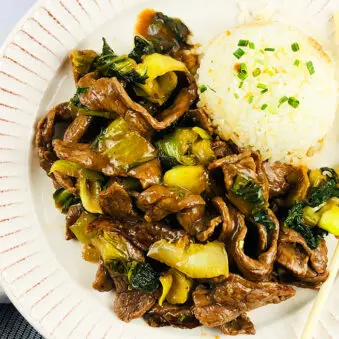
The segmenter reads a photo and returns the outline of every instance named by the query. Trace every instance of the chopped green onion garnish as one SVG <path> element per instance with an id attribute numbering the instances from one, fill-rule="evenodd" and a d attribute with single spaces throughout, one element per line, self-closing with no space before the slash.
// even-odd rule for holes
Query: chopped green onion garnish
<path id="1" fill-rule="evenodd" d="M 247 47 L 249 43 L 249 40 L 239 40 L 238 45 L 239 46 L 243 47 Z"/>
<path id="2" fill-rule="evenodd" d="M 268 88 L 266 88 L 262 90 L 261 93 L 262 94 L 266 93 L 267 91 L 268 93 Z"/>
<path id="3" fill-rule="evenodd" d="M 263 89 L 267 89 L 267 85 L 265 84 L 259 83 L 258 85 L 257 83 L 257 88 Z"/>
<path id="4" fill-rule="evenodd" d="M 261 110 L 265 110 L 268 106 L 267 104 L 263 104 L 261 107 Z"/>
<path id="5" fill-rule="evenodd" d="M 294 64 L 295 66 L 299 66 L 300 62 L 300 60 L 296 59 L 298 60 L 295 60 Z"/>
<path id="6" fill-rule="evenodd" d="M 204 93 L 207 89 L 207 86 L 205 85 L 201 85 L 199 88 L 200 93 Z"/>
<path id="7" fill-rule="evenodd" d="M 291 97 L 289 98 L 288 99 L 288 104 L 294 108 L 297 108 L 298 107 L 300 103 L 296 98 L 292 97 Z"/>
<path id="8" fill-rule="evenodd" d="M 308 70 L 310 74 L 311 75 L 315 73 L 314 65 L 313 65 L 312 61 L 308 61 L 306 64 Z"/>
<path id="9" fill-rule="evenodd" d="M 245 53 L 246 52 L 242 49 L 240 48 L 236 50 L 233 54 L 237 59 L 240 59 Z"/>
<path id="10" fill-rule="evenodd" d="M 261 73 L 261 69 L 259 68 L 255 68 L 257 69 L 254 69 L 253 73 L 252 73 L 254 77 L 256 77 L 260 75 Z"/>
<path id="11" fill-rule="evenodd" d="M 239 88 L 242 88 L 244 83 L 244 81 L 241 81 L 239 85 Z"/>
<path id="12" fill-rule="evenodd" d="M 234 93 L 234 95 L 235 99 L 239 99 L 239 95 L 236 93 Z"/>
<path id="13" fill-rule="evenodd" d="M 253 103 L 254 96 L 252 95 L 251 95 L 248 100 L 248 103 L 251 104 Z"/>
<path id="14" fill-rule="evenodd" d="M 288 97 L 287 96 L 283 96 L 279 101 L 279 103 L 278 107 L 279 107 L 284 103 L 287 101 L 288 101 Z"/>
<path id="15" fill-rule="evenodd" d="M 249 48 L 251 49 L 255 49 L 255 44 L 253 42 L 249 42 Z"/>
<path id="16" fill-rule="evenodd" d="M 300 48 L 298 43 L 296 42 L 294 42 L 291 46 L 291 48 L 293 52 L 297 52 Z"/>
<path id="17" fill-rule="evenodd" d="M 247 67 L 245 63 L 241 63 L 239 69 L 238 76 L 241 80 L 245 80 L 248 76 Z"/>
<path id="18" fill-rule="evenodd" d="M 274 52 L 275 50 L 275 48 L 265 48 L 264 51 Z"/>

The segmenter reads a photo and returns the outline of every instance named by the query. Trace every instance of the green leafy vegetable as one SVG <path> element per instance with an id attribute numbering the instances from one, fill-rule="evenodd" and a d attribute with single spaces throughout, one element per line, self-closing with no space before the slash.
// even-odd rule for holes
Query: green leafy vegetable
<path id="1" fill-rule="evenodd" d="M 148 292 L 152 292 L 156 290 L 159 286 L 159 279 L 160 275 L 155 271 L 149 263 L 140 263 L 134 262 L 129 270 L 128 275 L 128 279 L 130 284 L 132 288 Z"/>
<path id="2" fill-rule="evenodd" d="M 328 233 L 328 232 L 318 227 L 311 227 L 304 224 L 303 217 L 303 210 L 306 204 L 302 203 L 298 203 L 288 210 L 287 216 L 284 222 L 285 227 L 288 227 L 292 229 L 302 235 L 306 242 L 308 246 L 312 249 L 316 249 L 321 239 L 323 239 Z"/>
<path id="3" fill-rule="evenodd" d="M 204 130 L 203 134 L 201 130 L 198 131 L 193 128 L 178 128 L 172 133 L 159 140 L 155 143 L 160 153 L 160 159 L 166 168 L 170 168 L 180 164 L 187 166 L 200 164 L 204 164 L 214 159 L 214 153 L 211 147 L 211 141 L 206 139 L 208 134 Z"/>
<path id="4" fill-rule="evenodd" d="M 78 240 L 84 244 L 89 244 L 92 238 L 93 238 L 97 235 L 97 231 L 94 231 L 90 233 L 87 233 L 87 226 L 97 218 L 97 216 L 96 215 L 85 212 L 83 212 L 78 219 L 70 228 L 70 229 L 74 234 Z"/>
<path id="5" fill-rule="evenodd" d="M 137 132 L 131 130 L 123 118 L 118 118 L 109 125 L 97 138 L 92 145 L 97 151 L 104 154 L 114 161 L 116 167 L 125 170 L 127 170 L 133 167 L 154 159 L 157 155 L 156 149 L 152 145 L 151 143 L 144 138 Z"/>
<path id="6" fill-rule="evenodd" d="M 145 55 L 149 55 L 155 53 L 156 51 L 154 47 L 152 42 L 147 40 L 140 36 L 135 36 L 134 39 L 134 44 L 135 46 L 131 53 L 127 56 L 130 58 L 134 59 L 137 63 L 141 63 L 142 61 L 142 57 Z"/>
<path id="7" fill-rule="evenodd" d="M 266 209 L 263 209 L 253 214 L 253 217 L 254 221 L 264 226 L 267 232 L 271 231 L 275 229 L 275 225 L 273 221 L 271 219 Z"/>
<path id="8" fill-rule="evenodd" d="M 50 170 L 50 173 L 58 172 L 59 173 L 78 178 L 82 176 L 87 179 L 92 180 L 100 180 L 100 181 L 104 180 L 104 176 L 102 173 L 87 169 L 84 168 L 80 165 L 76 163 L 66 160 L 58 160 L 53 163 L 53 164 Z"/>
<path id="9" fill-rule="evenodd" d="M 62 188 L 59 188 L 54 192 L 53 197 L 55 202 L 55 206 L 63 213 L 67 213 L 69 207 L 80 202 L 79 198 L 78 198 L 71 193 L 69 193 L 66 189 Z"/>
<path id="10" fill-rule="evenodd" d="M 82 105 L 78 96 L 78 94 L 86 93 L 87 92 L 89 88 L 77 88 L 76 93 L 70 100 L 71 104 L 79 108 L 84 108 L 86 107 Z"/>
<path id="11" fill-rule="evenodd" d="M 252 179 L 243 175 L 238 174 L 235 179 L 234 183 L 230 191 L 238 198 L 251 204 L 255 205 L 260 206 L 265 204 L 263 191 L 262 187 L 258 184 Z"/>
<path id="12" fill-rule="evenodd" d="M 334 170 L 330 168 L 325 167 L 320 169 L 321 173 L 324 178 L 317 187 L 311 187 L 308 198 L 308 204 L 313 207 L 318 206 L 325 202 L 331 198 L 335 197 L 339 197 L 339 188 L 337 187 L 338 181 L 338 175 Z"/>
<path id="13" fill-rule="evenodd" d="M 127 83 L 134 84 L 138 83 L 143 85 L 148 77 L 144 74 L 139 74 L 136 70 L 137 63 L 131 58 L 126 55 L 118 56 L 108 44 L 103 37 L 103 46 L 101 55 L 97 59 L 94 64 L 95 69 L 101 76 L 108 77 L 117 77 L 122 80 L 126 81 Z"/>

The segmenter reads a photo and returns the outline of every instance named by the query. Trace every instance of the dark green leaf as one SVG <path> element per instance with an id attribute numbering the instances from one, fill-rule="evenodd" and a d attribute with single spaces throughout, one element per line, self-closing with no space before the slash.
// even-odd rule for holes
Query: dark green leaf
<path id="1" fill-rule="evenodd" d="M 152 267 L 149 263 L 136 263 L 131 266 L 130 272 L 129 270 L 128 274 L 128 278 L 132 288 L 148 292 L 152 292 L 159 287 L 159 275 Z"/>
<path id="2" fill-rule="evenodd" d="M 275 224 L 271 219 L 266 208 L 255 213 L 253 216 L 254 221 L 264 226 L 265 227 L 267 232 L 271 231 L 275 229 Z"/>
<path id="3" fill-rule="evenodd" d="M 136 62 L 141 63 L 142 61 L 142 56 L 147 55 L 155 53 L 155 49 L 152 43 L 152 42 L 149 41 L 140 36 L 135 36 L 134 41 L 135 46 L 131 53 L 127 56 L 130 58 L 134 59 Z"/>
<path id="4" fill-rule="evenodd" d="M 262 205 L 265 203 L 263 194 L 263 190 L 261 186 L 258 184 L 252 179 L 243 175 L 237 175 L 232 188 L 231 187 L 231 192 L 237 197 L 242 200 L 254 205 Z"/>

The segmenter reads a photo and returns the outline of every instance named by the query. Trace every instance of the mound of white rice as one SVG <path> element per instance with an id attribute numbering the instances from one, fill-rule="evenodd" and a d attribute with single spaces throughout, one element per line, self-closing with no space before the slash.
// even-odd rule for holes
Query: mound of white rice
<path id="1" fill-rule="evenodd" d="M 334 121 L 336 109 L 337 87 L 334 64 L 317 41 L 288 26 L 274 22 L 258 22 L 240 26 L 217 37 L 205 48 L 198 74 L 198 83 L 200 87 L 200 106 L 204 107 L 211 116 L 220 135 L 225 139 L 231 139 L 240 147 L 249 147 L 260 151 L 264 159 L 296 163 L 307 160 L 321 145 Z"/>

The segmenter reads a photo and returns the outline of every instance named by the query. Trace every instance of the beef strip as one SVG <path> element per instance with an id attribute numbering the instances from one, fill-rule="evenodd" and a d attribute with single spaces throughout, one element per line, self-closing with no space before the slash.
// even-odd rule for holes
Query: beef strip
<path id="1" fill-rule="evenodd" d="M 44 117 L 40 119 L 37 125 L 35 143 L 38 150 L 38 154 L 40 162 L 40 165 L 48 174 L 53 163 L 57 158 L 53 150 L 52 143 L 53 138 L 55 131 L 55 126 L 57 122 L 64 121 L 72 121 L 72 113 L 69 107 L 68 103 L 62 103 L 51 109 Z"/>
<path id="2" fill-rule="evenodd" d="M 117 294 L 124 292 L 127 292 L 129 289 L 129 283 L 127 275 L 119 274 L 118 274 L 110 271 L 108 272 L 113 282 L 115 290 Z"/>
<path id="3" fill-rule="evenodd" d="M 268 182 L 259 153 L 246 151 L 236 155 L 230 155 L 215 161 L 209 165 L 209 169 L 212 170 L 221 167 L 224 175 L 224 180 L 228 199 L 242 212 L 247 215 L 251 214 L 253 208 L 257 207 L 236 196 L 231 190 L 238 175 L 240 175 L 250 179 L 261 187 L 263 192 L 263 199 L 265 203 L 265 206 L 268 206 L 269 191 Z"/>
<path id="4" fill-rule="evenodd" d="M 274 163 L 266 161 L 263 165 L 268 181 L 269 189 L 269 194 L 270 198 L 286 194 L 290 187 L 290 185 L 287 178 L 289 174 L 294 171 L 294 167 L 290 165 L 278 162 L 274 162 Z"/>
<path id="5" fill-rule="evenodd" d="M 172 305 L 166 302 L 161 306 L 157 304 L 152 307 L 144 316 L 144 318 L 150 326 L 155 327 L 172 326 L 182 328 L 186 328 L 191 329 L 200 326 L 199 321 L 195 317 L 191 309 L 191 307 L 183 305 Z"/>
<path id="6" fill-rule="evenodd" d="M 219 238 L 220 241 L 226 242 L 226 240 L 230 238 L 232 234 L 233 228 L 232 220 L 227 205 L 224 200 L 220 197 L 215 197 L 212 201 L 212 202 L 218 211 L 221 217 L 222 221 L 222 227 Z"/>
<path id="7" fill-rule="evenodd" d="M 230 274 L 227 279 L 210 290 L 199 286 L 193 293 L 194 306 L 193 311 L 197 319 L 204 325 L 208 327 L 219 327 L 236 319 L 242 314 L 267 304 L 273 303 L 277 304 L 295 295 L 294 289 L 289 286 L 270 282 L 250 282 L 239 276 L 234 274 Z"/>
<path id="8" fill-rule="evenodd" d="M 66 217 L 66 227 L 65 236 L 66 240 L 69 240 L 75 238 L 75 237 L 74 233 L 70 230 L 70 227 L 77 221 L 81 214 L 83 210 L 83 209 L 81 204 L 77 204 L 69 207 Z"/>
<path id="9" fill-rule="evenodd" d="M 186 208 L 181 211 L 177 213 L 177 219 L 180 225 L 190 234 L 194 236 L 195 236 L 206 229 L 205 224 L 205 205 L 201 204 L 201 205 L 194 206 L 189 208 Z"/>
<path id="10" fill-rule="evenodd" d="M 113 289 L 113 282 L 108 273 L 102 261 L 101 261 L 98 266 L 98 267 L 95 280 L 92 285 L 93 288 L 101 292 L 104 292 L 109 291 Z"/>
<path id="11" fill-rule="evenodd" d="M 117 293 L 115 297 L 114 308 L 115 313 L 117 314 L 118 318 L 125 322 L 129 322 L 134 319 L 141 317 L 149 310 L 150 310 L 155 303 L 156 299 L 153 294 L 141 291 L 135 290 L 130 290 L 125 292 Z"/>
<path id="12" fill-rule="evenodd" d="M 184 238 L 184 237 L 188 238 L 186 231 L 173 229 L 166 226 L 159 222 L 147 223 L 143 219 L 137 220 L 125 220 L 123 221 L 113 220 L 106 217 L 99 217 L 90 224 L 88 226 L 88 232 L 92 232 L 94 230 L 117 231 L 119 232 L 141 250 L 147 251 L 152 244 L 162 239 L 173 241 Z"/>
<path id="13" fill-rule="evenodd" d="M 89 116 L 77 116 L 72 122 L 65 131 L 63 139 L 64 141 L 74 143 L 78 142 L 85 133 L 89 127 L 93 119 L 93 117 Z"/>
<path id="14" fill-rule="evenodd" d="M 146 189 L 153 185 L 155 185 L 160 184 L 161 178 L 162 176 L 160 162 L 158 159 L 155 159 L 151 161 L 136 167 L 132 169 L 128 172 L 128 176 L 139 180 L 143 189 Z"/>
<path id="15" fill-rule="evenodd" d="M 302 236 L 290 228 L 282 227 L 280 234 L 276 262 L 285 269 L 287 274 L 284 274 L 279 277 L 281 280 L 291 282 L 299 286 L 304 287 L 317 288 L 328 278 L 327 264 L 328 260 L 327 255 L 327 249 L 325 240 L 321 240 L 318 246 L 315 250 L 310 249 Z"/>
<path id="16" fill-rule="evenodd" d="M 52 176 L 53 180 L 54 187 L 57 189 L 62 188 L 66 189 L 67 191 L 73 194 L 74 194 L 77 192 L 76 181 L 75 179 L 64 174 L 56 172 L 50 175 Z"/>
<path id="17" fill-rule="evenodd" d="M 241 334 L 254 335 L 256 332 L 253 324 L 246 314 L 244 313 L 245 314 L 240 314 L 237 318 L 231 321 L 220 326 L 219 328 L 222 333 L 226 335 L 237 335 Z"/>
<path id="18" fill-rule="evenodd" d="M 213 134 L 214 130 L 212 123 L 207 113 L 203 109 L 199 108 L 195 109 L 193 109 L 188 111 L 185 115 L 185 118 L 188 119 L 192 120 L 193 124 L 200 127 L 205 130 L 211 135 Z"/>
<path id="19" fill-rule="evenodd" d="M 136 212 L 135 212 L 133 207 L 132 200 L 127 192 L 119 183 L 115 182 L 114 183 L 107 188 L 107 189 L 102 191 L 99 195 L 99 202 L 102 209 L 104 213 L 113 217 L 120 218 L 132 218 L 137 216 Z"/>
<path id="20" fill-rule="evenodd" d="M 59 158 L 65 160 L 71 161 L 79 164 L 86 168 L 96 171 L 101 172 L 108 176 L 118 175 L 122 173 L 115 169 L 107 157 L 96 152 L 92 150 L 89 144 L 71 143 L 56 139 L 53 142 L 54 150 Z"/>
<path id="21" fill-rule="evenodd" d="M 255 226 L 259 235 L 258 240 L 258 247 L 255 252 L 257 252 L 255 257 L 248 255 L 245 250 L 248 241 L 251 246 L 254 240 L 250 238 L 246 240 L 246 236 L 248 232 L 248 226 L 246 225 L 244 216 L 235 210 L 232 210 L 231 217 L 233 225 L 232 224 L 233 233 L 232 238 L 227 246 L 229 249 L 231 255 L 238 268 L 247 279 L 258 281 L 264 281 L 269 279 L 272 272 L 274 263 L 276 258 L 279 233 L 279 223 L 272 211 L 268 210 L 270 219 L 274 222 L 275 226 L 274 230 L 268 233 L 263 225 L 253 222 L 253 226 Z"/>
<path id="22" fill-rule="evenodd" d="M 212 141 L 211 146 L 216 158 L 223 158 L 227 156 L 231 155 L 234 153 L 232 149 L 226 141 L 218 140 L 216 141 Z"/>
<path id="23" fill-rule="evenodd" d="M 152 221 L 157 221 L 162 219 L 170 214 L 179 212 L 186 209 L 191 208 L 198 206 L 205 205 L 205 202 L 201 196 L 192 194 L 191 192 L 183 189 L 178 188 L 178 189 L 160 185 L 156 185 L 147 189 L 147 190 L 140 194 L 137 200 L 137 206 L 142 210 L 146 212 L 145 216 L 145 220 L 149 222 Z"/>
<path id="24" fill-rule="evenodd" d="M 80 102 L 90 110 L 105 111 L 114 112 L 124 118 L 129 115 L 131 121 L 135 120 L 137 115 L 139 119 L 144 119 L 150 126 L 156 130 L 161 130 L 167 128 L 175 121 L 181 117 L 189 108 L 197 96 L 197 92 L 196 85 L 190 75 L 186 75 L 190 80 L 190 86 L 181 90 L 174 100 L 173 104 L 162 112 L 155 118 L 142 106 L 132 100 L 127 93 L 119 81 L 115 78 L 103 78 L 96 80 L 94 74 L 88 74 L 79 81 L 79 86 L 89 87 L 88 91 L 79 95 Z M 131 116 L 131 112 L 135 112 L 133 116 Z M 156 118 L 162 119 L 160 121 Z M 146 134 L 139 131 L 144 135 Z M 134 127 L 136 126 L 134 122 Z"/>

